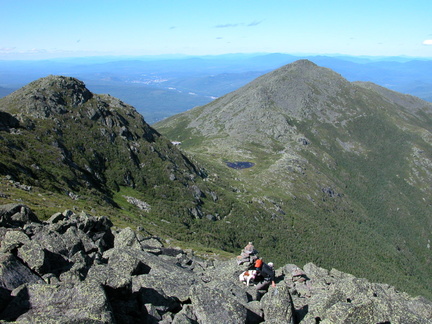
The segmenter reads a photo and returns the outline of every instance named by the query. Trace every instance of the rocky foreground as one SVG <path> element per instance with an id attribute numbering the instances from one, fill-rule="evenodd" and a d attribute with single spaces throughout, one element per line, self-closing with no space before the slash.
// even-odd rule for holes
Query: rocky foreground
<path id="1" fill-rule="evenodd" d="M 54 214 L 47 222 L 41 222 L 29 208 L 23 205 L 2 205 L 0 209 L 0 322 L 33 323 L 255 323 L 432 323 L 432 303 L 421 297 L 413 298 L 387 285 L 372 283 L 334 269 L 329 271 L 310 263 L 301 268 L 288 264 L 277 269 L 277 287 L 273 288 L 258 301 L 254 300 L 255 290 L 253 286 L 247 287 L 237 280 L 241 270 L 234 259 L 226 261 L 211 261 L 195 257 L 193 252 L 165 246 L 159 238 L 152 236 L 142 229 L 114 229 L 109 219 L 70 211 Z"/>

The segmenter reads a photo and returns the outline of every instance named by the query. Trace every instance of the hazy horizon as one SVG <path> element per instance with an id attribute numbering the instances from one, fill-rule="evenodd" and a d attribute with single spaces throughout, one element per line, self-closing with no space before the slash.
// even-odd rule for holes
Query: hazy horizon
<path id="1" fill-rule="evenodd" d="M 185 0 L 180 2 L 160 1 L 156 2 L 133 0 L 122 1 L 108 0 L 82 1 L 23 0 L 19 1 L 3 1 L 0 16 L 0 26 L 7 31 L 0 36 L 0 60 L 22 60 L 85 57 L 171 55 L 187 55 L 196 56 L 238 53 L 283 53 L 295 55 L 340 55 L 359 56 L 432 58 L 432 33 L 429 14 L 432 10 L 432 1 L 418 0 L 408 2 L 396 2 L 387 0 L 354 2 L 343 0 L 324 1 L 314 0 L 306 2 L 294 0 L 281 1 L 271 0 L 265 2 L 240 0 L 235 1 L 221 0 L 216 3 L 191 0 Z"/>
<path id="2" fill-rule="evenodd" d="M 215 58 L 241 56 L 253 57 L 255 56 L 272 55 L 274 54 L 308 58 L 309 57 L 328 57 L 352 59 L 379 60 L 389 60 L 393 59 L 402 61 L 415 60 L 432 60 L 432 56 L 422 56 L 392 55 L 387 56 L 379 55 L 354 55 L 335 53 L 293 53 L 271 52 L 259 52 L 255 53 L 235 53 L 213 54 L 194 55 L 192 54 L 163 54 L 141 55 L 100 55 L 78 56 L 56 56 L 44 58 L 35 57 L 17 56 L 18 57 L 9 56 L 5 58 L 0 56 L 0 61 L 35 62 L 39 61 L 62 62 L 86 62 L 97 63 L 118 61 L 137 60 L 174 60 L 196 58 Z"/>

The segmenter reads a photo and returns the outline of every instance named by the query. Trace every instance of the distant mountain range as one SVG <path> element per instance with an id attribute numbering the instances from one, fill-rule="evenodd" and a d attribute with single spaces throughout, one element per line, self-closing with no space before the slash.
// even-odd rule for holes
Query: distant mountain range
<path id="1" fill-rule="evenodd" d="M 284 65 L 305 58 L 339 73 L 350 81 L 370 81 L 396 91 L 417 96 L 425 100 L 432 101 L 432 60 L 414 58 L 396 57 L 305 56 L 300 56 L 275 53 L 271 54 L 238 54 L 211 56 L 189 56 L 169 57 L 161 56 L 139 57 L 113 57 L 65 59 L 37 61 L 0 61 L 0 88 L 0 96 L 4 96 L 38 78 L 51 74 L 71 76 L 83 80 L 91 91 L 98 93 L 108 93 L 134 106 L 145 118 L 151 124 L 170 116 L 207 103 L 240 87 L 260 76 Z"/>

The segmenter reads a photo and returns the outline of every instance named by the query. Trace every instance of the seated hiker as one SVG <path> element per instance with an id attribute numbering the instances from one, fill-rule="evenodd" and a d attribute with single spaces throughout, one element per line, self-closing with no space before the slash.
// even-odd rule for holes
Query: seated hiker
<path id="1" fill-rule="evenodd" d="M 260 274 L 262 278 L 262 281 L 257 284 L 256 287 L 257 292 L 256 299 L 258 301 L 260 300 L 263 294 L 268 291 L 269 286 L 272 285 L 272 287 L 276 287 L 275 280 L 275 273 L 274 266 L 272 262 L 270 262 L 267 264 L 263 263 Z"/>
<path id="2" fill-rule="evenodd" d="M 258 282 L 262 281 L 263 277 L 262 279 L 261 273 L 262 269 L 263 261 L 261 257 L 260 257 L 256 259 L 253 264 L 250 265 L 248 270 L 256 270 L 256 274 L 254 280 L 252 281 L 257 282 Z"/>

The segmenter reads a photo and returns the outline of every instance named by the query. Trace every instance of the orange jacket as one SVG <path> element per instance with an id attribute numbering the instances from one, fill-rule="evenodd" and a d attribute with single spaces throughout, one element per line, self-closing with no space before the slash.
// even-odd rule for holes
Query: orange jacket
<path id="1" fill-rule="evenodd" d="M 263 263 L 264 262 L 260 259 L 257 259 L 255 262 L 255 268 L 261 268 Z"/>

